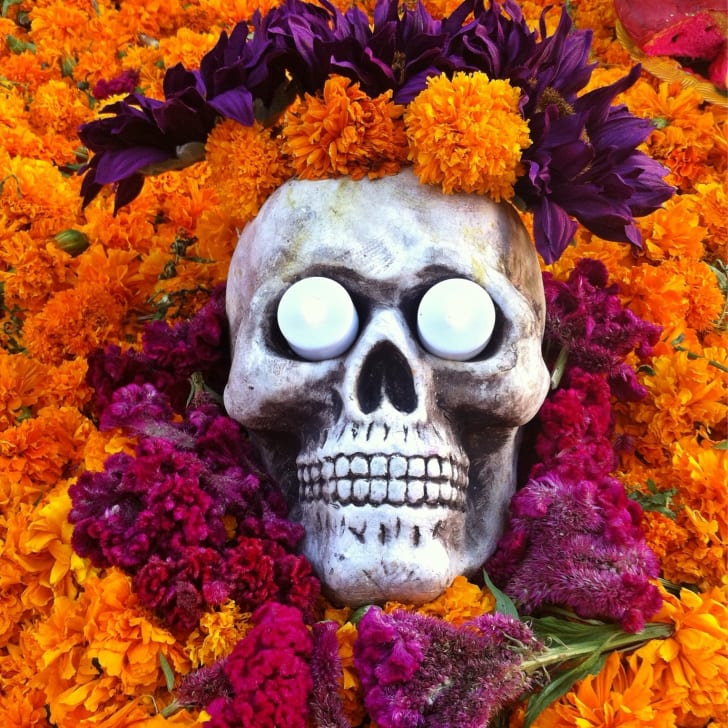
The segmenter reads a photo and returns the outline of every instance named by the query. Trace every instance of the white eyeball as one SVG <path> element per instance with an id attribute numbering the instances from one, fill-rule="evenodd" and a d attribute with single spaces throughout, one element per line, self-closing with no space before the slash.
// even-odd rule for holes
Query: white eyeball
<path id="1" fill-rule="evenodd" d="M 337 357 L 348 349 L 355 339 L 358 329 L 358 316 L 352 300 L 345 288 L 337 282 L 329 278 L 314 276 L 299 281 L 290 286 L 283 295 L 278 305 L 277 314 L 277 322 L 281 332 L 293 351 L 303 358 L 312 361 L 317 361 Z"/>
<path id="2" fill-rule="evenodd" d="M 496 314 L 493 302 L 489 294 L 479 285 L 471 280 L 460 278 L 454 278 L 441 281 L 430 288 L 421 299 L 417 315 L 417 329 L 420 340 L 425 349 L 440 358 L 458 361 L 466 361 L 473 358 L 486 347 L 494 330 Z"/>

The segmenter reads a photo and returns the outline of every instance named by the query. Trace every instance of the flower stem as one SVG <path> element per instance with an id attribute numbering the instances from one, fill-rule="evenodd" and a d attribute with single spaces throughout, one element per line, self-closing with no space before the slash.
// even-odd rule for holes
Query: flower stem
<path id="1" fill-rule="evenodd" d="M 621 649 L 635 648 L 653 639 L 664 639 L 674 632 L 670 625 L 659 623 L 648 623 L 643 630 L 637 633 L 627 633 L 620 630 L 616 631 L 602 639 L 579 641 L 572 644 L 562 643 L 558 645 L 548 647 L 541 653 L 523 661 L 520 666 L 527 674 L 531 674 L 549 666 L 555 665 L 591 655 L 596 653 L 600 654 Z"/>

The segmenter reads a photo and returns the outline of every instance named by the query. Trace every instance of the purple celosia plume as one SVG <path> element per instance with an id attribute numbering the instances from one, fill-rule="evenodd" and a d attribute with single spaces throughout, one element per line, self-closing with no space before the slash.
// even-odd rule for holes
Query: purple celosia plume
<path id="1" fill-rule="evenodd" d="M 310 664 L 313 685 L 309 703 L 312 718 L 317 728 L 351 728 L 351 724 L 345 714 L 342 699 L 339 692 L 343 679 L 342 663 L 339 654 L 339 645 L 337 637 L 338 624 L 331 621 L 314 623 L 312 630 L 314 643 Z"/>
<path id="2" fill-rule="evenodd" d="M 548 271 L 543 275 L 547 307 L 545 339 L 548 351 L 553 360 L 564 348 L 568 353 L 568 366 L 606 375 L 613 395 L 624 401 L 637 401 L 647 392 L 638 381 L 634 371 L 625 361 L 625 357 L 633 351 L 641 359 L 648 357 L 659 338 L 661 328 L 637 317 L 620 302 L 617 284 L 609 284 L 606 266 L 598 260 L 581 259 L 565 282 L 557 280 Z"/>
<path id="3" fill-rule="evenodd" d="M 533 684 L 532 679 L 520 666 L 523 661 L 539 653 L 543 647 L 526 625 L 514 618 L 500 614 L 486 614 L 458 628 L 438 619 L 400 610 L 387 614 L 373 606 L 365 614 L 358 624 L 358 638 L 355 644 L 355 661 L 362 683 L 365 705 L 371 716 L 381 728 L 483 728 L 499 710 L 519 699 Z"/>
<path id="4" fill-rule="evenodd" d="M 512 498 L 509 530 L 487 567 L 491 576 L 527 615 L 545 606 L 558 606 L 572 609 L 577 616 L 618 622 L 626 632 L 638 632 L 644 627 L 645 621 L 659 610 L 661 603 L 659 591 L 650 581 L 658 576 L 659 564 L 655 555 L 646 545 L 639 525 L 641 510 L 637 504 L 627 498 L 620 482 L 606 476 L 597 480 L 564 480 L 554 472 L 531 481 Z M 507 553 L 511 560 L 501 558 Z"/>

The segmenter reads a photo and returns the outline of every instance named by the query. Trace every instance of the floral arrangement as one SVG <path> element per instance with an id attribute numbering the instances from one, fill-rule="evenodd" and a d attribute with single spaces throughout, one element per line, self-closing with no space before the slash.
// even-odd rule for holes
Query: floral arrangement
<path id="1" fill-rule="evenodd" d="M 108 1 L 6 0 L 1 7 L 2 53 L 0 179 L 2 315 L 0 382 L 2 489 L 0 572 L 0 716 L 8 726 L 395 726 L 617 726 L 728 726 L 728 664 L 726 431 L 728 355 L 726 351 L 726 113 L 698 94 L 630 69 L 629 54 L 615 37 L 616 12 L 603 3 L 571 0 L 560 14 L 533 0 L 500 6 L 392 5 L 343 9 L 292 2 L 272 8 L 211 0 Z M 356 613 L 327 604 L 297 547 L 302 535 L 238 425 L 226 416 L 218 398 L 229 368 L 222 286 L 237 233 L 274 189 L 291 176 L 383 175 L 411 162 L 423 182 L 505 198 L 522 208 L 543 258 L 548 310 L 544 352 L 552 370 L 552 391 L 530 430 L 524 484 L 511 503 L 510 526 L 479 583 L 459 577 L 441 597 L 422 606 L 389 603 Z M 465 125 L 447 132 L 427 118 L 443 118 L 451 106 Z M 504 146 L 473 159 L 493 127 Z"/>

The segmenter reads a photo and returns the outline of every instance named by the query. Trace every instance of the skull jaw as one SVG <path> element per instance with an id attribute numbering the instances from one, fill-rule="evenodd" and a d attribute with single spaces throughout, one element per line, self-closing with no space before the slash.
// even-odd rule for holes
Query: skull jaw
<path id="1" fill-rule="evenodd" d="M 353 607 L 392 600 L 419 604 L 436 598 L 448 588 L 456 576 L 474 572 L 485 561 L 482 552 L 474 553 L 466 538 L 466 512 L 443 506 L 429 507 L 353 505 L 343 506 L 337 503 L 309 502 L 302 505 L 301 519 L 306 532 L 302 550 L 322 580 L 326 594 L 333 602 Z M 498 534 L 489 539 L 494 542 Z"/>

